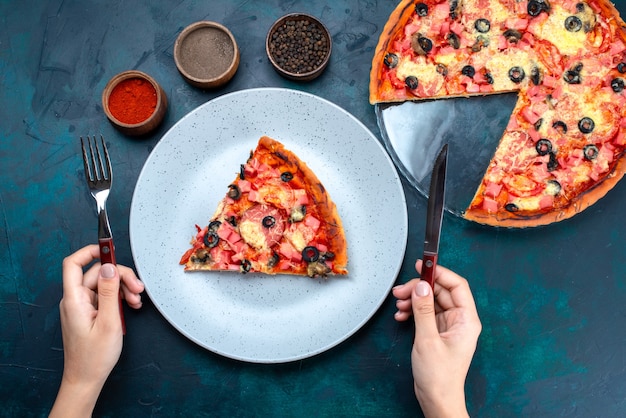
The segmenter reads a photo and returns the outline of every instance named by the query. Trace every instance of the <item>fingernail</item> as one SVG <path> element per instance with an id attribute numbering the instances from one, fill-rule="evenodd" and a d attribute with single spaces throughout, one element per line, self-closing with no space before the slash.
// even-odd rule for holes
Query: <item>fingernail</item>
<path id="1" fill-rule="evenodd" d="M 102 265 L 100 273 L 103 278 L 111 278 L 115 277 L 116 271 L 115 272 L 115 267 L 111 264 L 106 264 Z"/>
<path id="2" fill-rule="evenodd" d="M 418 296 L 423 297 L 429 295 L 431 288 L 429 284 L 425 281 L 419 281 L 416 286 L 415 288 L 415 292 Z"/>

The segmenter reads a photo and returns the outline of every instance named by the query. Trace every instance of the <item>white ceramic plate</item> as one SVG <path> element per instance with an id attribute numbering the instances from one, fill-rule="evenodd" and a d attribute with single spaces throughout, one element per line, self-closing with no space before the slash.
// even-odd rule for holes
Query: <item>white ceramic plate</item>
<path id="1" fill-rule="evenodd" d="M 406 203 L 401 183 L 393 164 L 382 146 L 367 128 L 351 115 L 330 102 L 310 94 L 287 89 L 263 88 L 236 92 L 219 97 L 199 107 L 183 118 L 167 132 L 149 156 L 140 174 L 132 200 L 130 215 L 130 242 L 136 267 L 151 300 L 167 320 L 183 334 L 201 346 L 224 356 L 249 362 L 274 363 L 293 361 L 321 353 L 347 339 L 368 321 L 384 301 L 399 272 L 405 252 L 408 227 Z M 194 224 L 206 225 L 221 198 L 262 135 L 267 135 L 283 143 L 309 165 L 329 191 L 343 221 L 349 248 L 348 277 L 316 278 L 211 272 L 184 273 L 178 262 L 195 232 Z"/>

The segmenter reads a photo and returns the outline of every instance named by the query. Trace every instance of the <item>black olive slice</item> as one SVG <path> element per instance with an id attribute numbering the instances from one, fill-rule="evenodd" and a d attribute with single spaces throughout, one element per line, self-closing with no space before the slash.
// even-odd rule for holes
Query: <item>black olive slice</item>
<path id="1" fill-rule="evenodd" d="M 473 78 L 475 74 L 475 70 L 473 66 L 469 65 L 467 65 L 463 67 L 461 71 L 462 74 L 467 76 L 471 78 Z"/>
<path id="2" fill-rule="evenodd" d="M 504 36 L 508 41 L 512 43 L 516 43 L 520 41 L 522 37 L 522 35 L 518 30 L 512 29 L 507 29 L 503 34 Z"/>
<path id="3" fill-rule="evenodd" d="M 576 11 L 579 12 L 579 13 L 584 11 L 585 9 L 585 4 L 582 2 L 580 2 L 576 4 Z"/>
<path id="4" fill-rule="evenodd" d="M 549 12 L 550 8 L 550 6 L 547 0 L 530 0 L 528 3 L 527 7 L 527 11 L 530 16 L 535 17 L 539 15 L 542 11 Z"/>
<path id="5" fill-rule="evenodd" d="M 535 123 L 533 126 L 536 131 L 539 131 L 540 128 L 543 123 L 543 118 L 539 118 Z"/>
<path id="6" fill-rule="evenodd" d="M 596 145 L 590 144 L 586 145 L 583 149 L 583 154 L 585 158 L 586 159 L 591 161 L 597 158 L 599 151 Z"/>
<path id="7" fill-rule="evenodd" d="M 490 21 L 486 19 L 482 18 L 480 18 L 475 21 L 474 26 L 477 31 L 481 33 L 485 33 L 489 32 L 490 28 Z"/>
<path id="8" fill-rule="evenodd" d="M 552 144 L 550 140 L 543 138 L 545 139 L 540 139 L 536 142 L 535 147 L 537 152 L 540 156 L 544 156 L 552 152 Z"/>
<path id="9" fill-rule="evenodd" d="M 584 117 L 579 121 L 578 126 L 580 131 L 585 134 L 591 133 L 594 129 L 595 127 L 595 123 L 592 119 L 588 117 Z"/>
<path id="10" fill-rule="evenodd" d="M 246 165 L 242 164 L 240 166 L 240 171 L 239 176 L 241 180 L 245 180 L 245 166 Z"/>
<path id="11" fill-rule="evenodd" d="M 564 73 L 564 80 L 569 84 L 580 84 L 581 80 L 580 73 L 572 70 L 569 70 Z"/>
<path id="12" fill-rule="evenodd" d="M 550 193 L 555 196 L 560 192 L 562 188 L 560 183 L 558 181 L 554 180 L 549 180 L 547 183 L 550 189 L 549 190 Z"/>
<path id="13" fill-rule="evenodd" d="M 572 84 L 580 84 L 581 82 L 581 78 L 580 71 L 581 73 L 583 67 L 582 63 L 579 63 L 571 69 L 567 70 L 564 74 L 564 79 L 567 83 Z"/>
<path id="14" fill-rule="evenodd" d="M 398 56 L 395 54 L 391 53 L 387 53 L 384 58 L 384 64 L 389 68 L 395 68 L 398 64 Z"/>
<path id="15" fill-rule="evenodd" d="M 518 66 L 513 66 L 509 71 L 509 78 L 515 83 L 520 83 L 525 77 L 525 72 L 523 68 Z"/>
<path id="16" fill-rule="evenodd" d="M 484 75 L 484 77 L 488 84 L 493 84 L 494 82 L 494 80 L 492 74 L 490 72 L 486 72 Z"/>
<path id="17" fill-rule="evenodd" d="M 292 180 L 293 178 L 293 174 L 290 172 L 283 172 L 280 177 L 283 182 L 288 182 Z"/>
<path id="18" fill-rule="evenodd" d="M 262 221 L 262 225 L 266 228 L 270 228 L 274 226 L 276 223 L 275 217 L 267 215 L 269 216 L 265 216 Z"/>
<path id="19" fill-rule="evenodd" d="M 237 225 L 237 222 L 235 216 L 233 215 L 234 216 L 230 216 L 227 220 L 228 223 L 234 227 L 238 226 Z"/>
<path id="20" fill-rule="evenodd" d="M 229 187 L 229 191 L 227 193 L 228 197 L 229 197 L 234 200 L 238 200 L 241 196 L 241 192 L 240 188 L 236 185 L 235 184 L 231 184 L 227 187 Z"/>
<path id="21" fill-rule="evenodd" d="M 433 46 L 433 44 L 431 40 L 425 37 L 421 36 L 418 38 L 418 42 L 423 51 L 427 53 L 431 51 Z"/>
<path id="22" fill-rule="evenodd" d="M 205 235 L 203 239 L 204 244 L 209 248 L 213 248 L 214 247 L 218 244 L 220 239 L 216 232 L 212 231 L 208 231 Z"/>
<path id="23" fill-rule="evenodd" d="M 405 78 L 405 86 L 411 90 L 415 90 L 418 86 L 418 81 L 417 77 L 413 76 L 409 76 Z"/>
<path id="24" fill-rule="evenodd" d="M 451 46 L 455 49 L 459 49 L 460 47 L 460 38 L 455 33 L 451 32 L 447 35 L 447 40 L 450 46 Z"/>
<path id="25" fill-rule="evenodd" d="M 437 73 L 438 73 L 445 77 L 448 73 L 448 69 L 447 68 L 444 64 L 439 63 L 438 65 L 437 63 L 436 69 Z"/>
<path id="26" fill-rule="evenodd" d="M 208 226 L 208 231 L 217 232 L 217 231 L 221 225 L 221 222 L 219 221 L 211 221 Z"/>
<path id="27" fill-rule="evenodd" d="M 519 209 L 517 205 L 513 203 L 509 203 L 505 205 L 505 209 L 510 212 L 517 212 Z"/>
<path id="28" fill-rule="evenodd" d="M 623 91 L 625 87 L 625 84 L 624 79 L 617 77 L 619 78 L 614 78 L 611 82 L 611 88 L 612 88 L 614 92 L 619 93 Z"/>
<path id="29" fill-rule="evenodd" d="M 427 7 L 429 6 L 424 3 L 417 3 L 415 6 L 415 10 L 418 16 L 423 17 L 427 16 L 428 14 L 429 8 Z"/>
<path id="30" fill-rule="evenodd" d="M 549 160 L 547 164 L 547 168 L 549 172 L 556 170 L 559 166 L 558 159 L 557 161 L 556 154 L 553 152 L 552 151 L 549 155 Z"/>
<path id="31" fill-rule="evenodd" d="M 582 26 L 582 21 L 576 16 L 569 16 L 569 17 L 565 19 L 564 25 L 566 29 L 570 32 L 577 32 L 581 30 L 583 25 Z"/>
<path id="32" fill-rule="evenodd" d="M 541 78 L 541 73 L 539 68 L 535 66 L 531 70 L 531 74 L 530 78 L 533 84 L 537 86 L 541 84 L 542 76 Z"/>
<path id="33" fill-rule="evenodd" d="M 411 41 L 411 47 L 416 54 L 423 56 L 428 54 L 432 50 L 433 46 L 433 42 L 428 38 L 419 33 L 417 33 L 412 36 Z"/>
<path id="34" fill-rule="evenodd" d="M 555 121 L 552 126 L 555 129 L 560 132 L 564 134 L 567 133 L 568 128 L 565 122 L 558 120 L 560 121 Z"/>
<path id="35" fill-rule="evenodd" d="M 319 258 L 319 251 L 316 247 L 310 246 L 306 246 L 302 251 L 302 257 L 304 261 L 309 262 L 314 262 L 318 260 Z"/>
<path id="36" fill-rule="evenodd" d="M 626 63 L 622 62 L 617 65 L 617 70 L 621 73 L 623 74 L 626 73 Z"/>
<path id="37" fill-rule="evenodd" d="M 251 263 L 249 260 L 245 259 L 243 260 L 242 260 L 240 268 L 241 273 L 245 273 L 244 274 L 249 272 L 251 268 Z"/>

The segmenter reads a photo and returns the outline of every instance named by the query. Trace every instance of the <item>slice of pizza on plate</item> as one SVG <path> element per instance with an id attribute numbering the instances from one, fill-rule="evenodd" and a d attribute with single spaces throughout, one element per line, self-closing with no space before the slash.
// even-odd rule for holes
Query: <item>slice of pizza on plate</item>
<path id="1" fill-rule="evenodd" d="M 626 161 L 622 156 L 626 147 L 626 26 L 612 3 L 606 0 L 436 0 L 414 1 L 404 0 L 394 10 L 381 34 L 373 60 L 370 78 L 370 102 L 374 104 L 489 95 L 516 91 L 519 99 L 473 199 L 462 214 L 466 219 L 494 226 L 523 227 L 543 225 L 569 218 L 603 197 L 624 176 Z"/>
<path id="2" fill-rule="evenodd" d="M 237 271 L 242 273 L 287 274 L 314 277 L 325 277 L 329 275 L 346 275 L 348 258 L 345 234 L 337 209 L 328 192 L 312 170 L 295 154 L 273 139 L 263 135 L 245 163 L 240 166 L 239 173 L 231 184 L 207 225 L 196 227 L 197 232 L 191 242 L 192 247 L 185 252 L 180 261 L 186 271 Z"/>

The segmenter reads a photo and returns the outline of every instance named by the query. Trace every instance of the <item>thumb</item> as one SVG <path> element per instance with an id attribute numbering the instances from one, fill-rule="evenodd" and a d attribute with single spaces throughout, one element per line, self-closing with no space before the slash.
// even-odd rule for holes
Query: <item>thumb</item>
<path id="1" fill-rule="evenodd" d="M 120 281 L 118 271 L 114 264 L 102 264 L 98 279 L 98 317 L 107 324 L 120 325 L 121 323 L 119 311 L 119 301 Z"/>
<path id="2" fill-rule="evenodd" d="M 436 323 L 433 292 L 431 287 L 426 281 L 420 280 L 415 286 L 411 300 L 415 326 L 415 339 L 432 338 L 439 335 Z"/>

